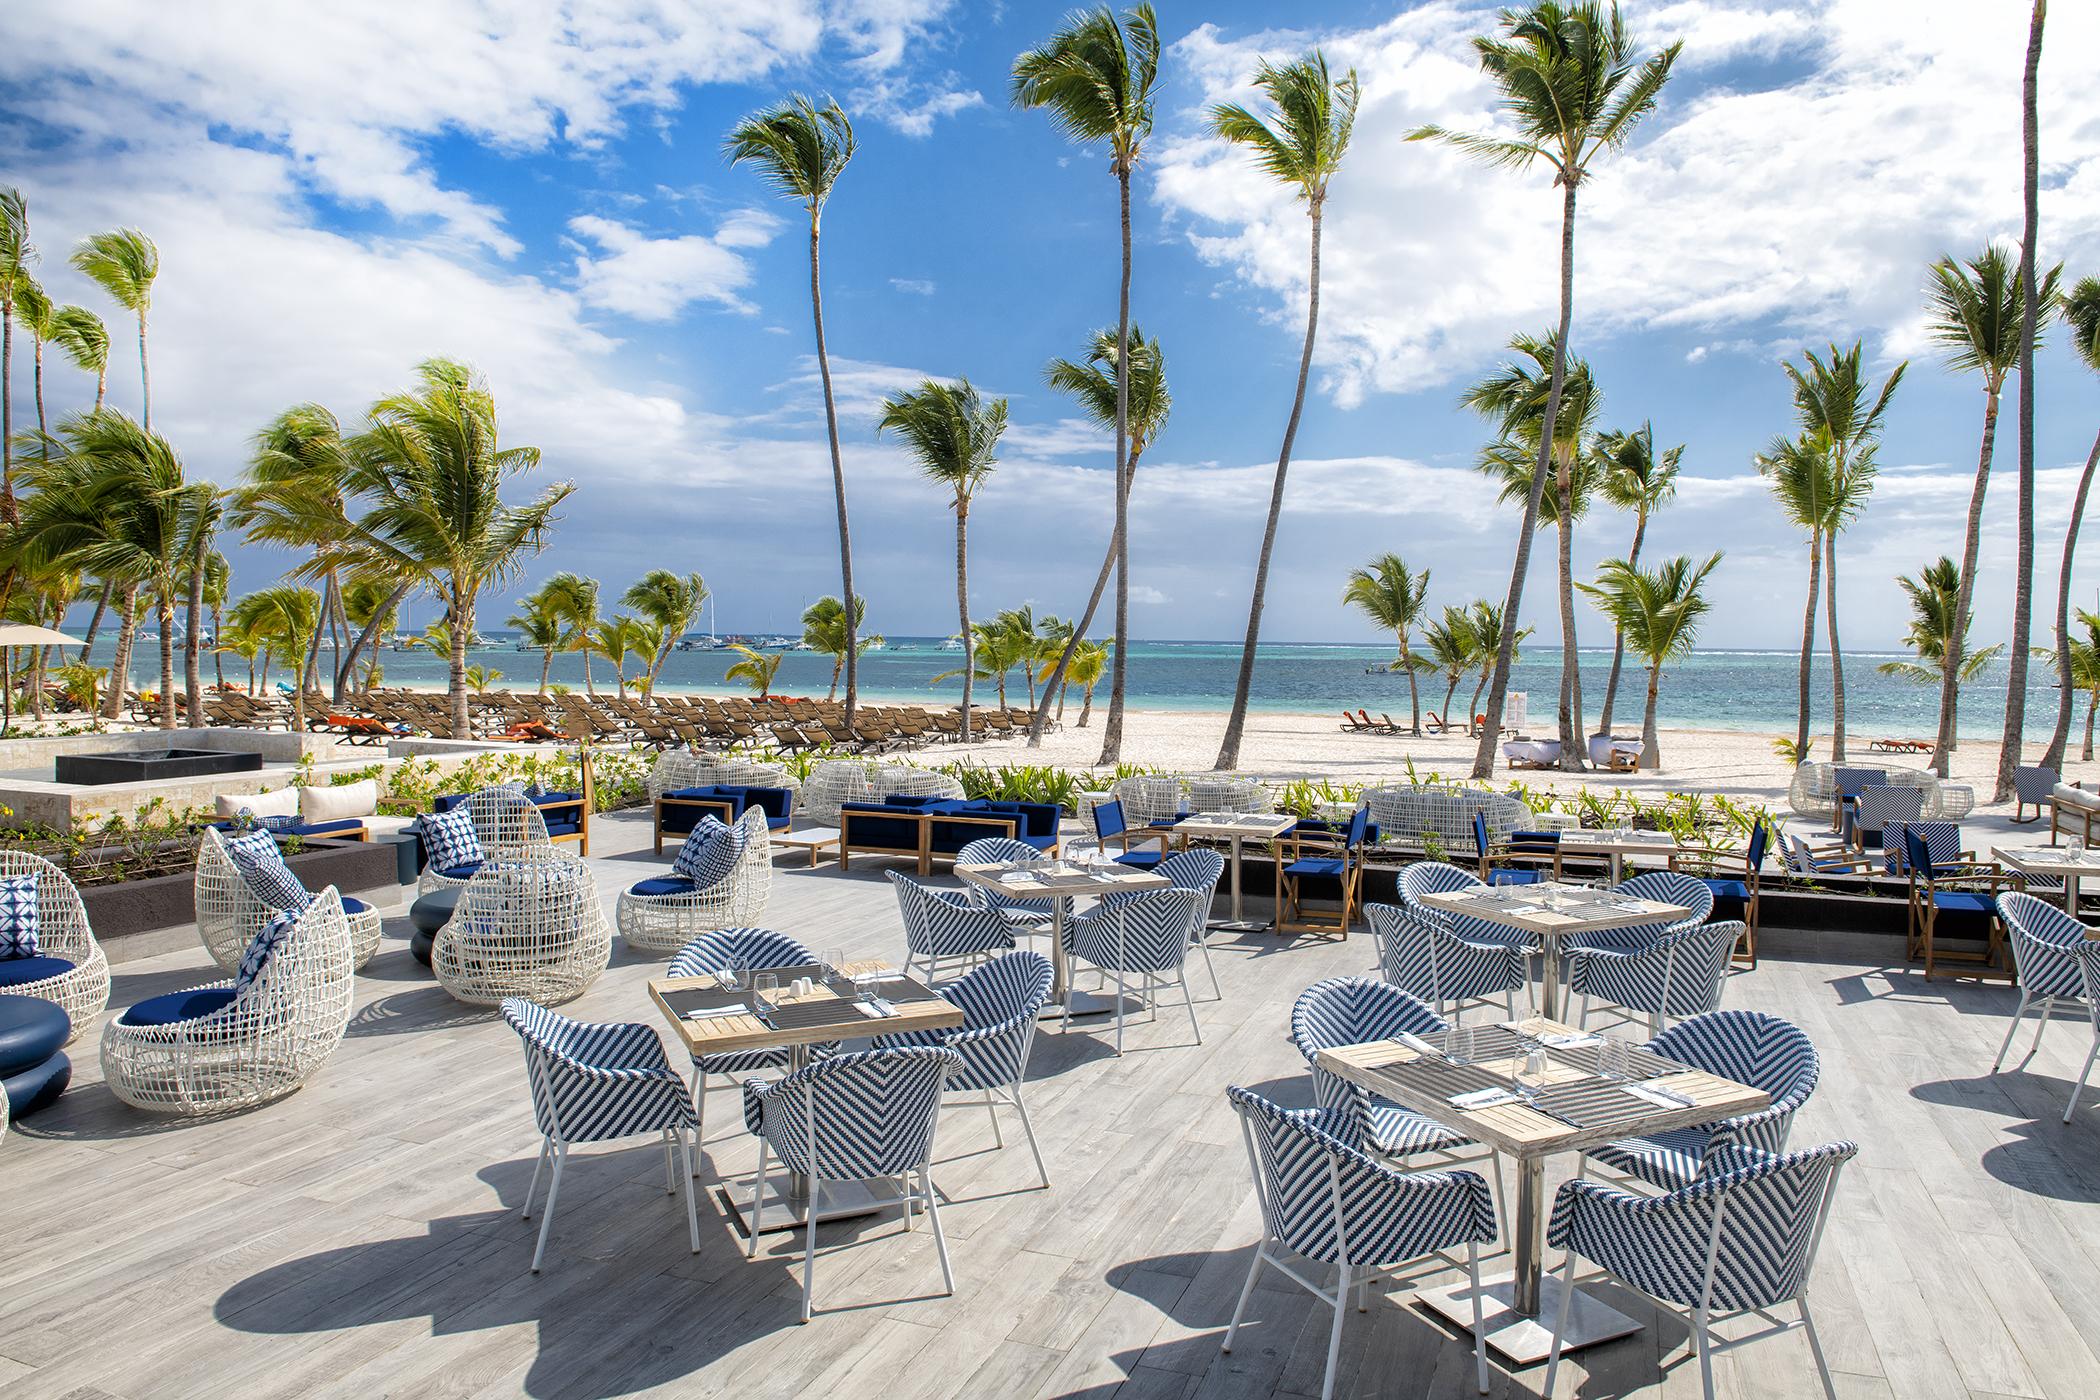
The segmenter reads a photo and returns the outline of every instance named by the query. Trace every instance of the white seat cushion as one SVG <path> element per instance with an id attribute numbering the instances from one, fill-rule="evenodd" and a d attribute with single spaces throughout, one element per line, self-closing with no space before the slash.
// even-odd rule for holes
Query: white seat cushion
<path id="1" fill-rule="evenodd" d="M 2052 791 L 2052 799 L 2060 806 L 2082 810 L 2100 812 L 2100 791 L 2082 789 L 2067 783 L 2058 783 Z"/>
<path id="2" fill-rule="evenodd" d="M 219 794 L 214 797 L 214 811 L 216 817 L 227 818 L 236 816 L 245 808 L 258 818 L 273 817 L 293 818 L 300 815 L 300 789 L 288 787 L 274 792 Z"/>
<path id="3" fill-rule="evenodd" d="M 367 817 L 375 813 L 379 792 L 376 780 L 365 779 L 348 784 L 322 787 L 305 786 L 298 789 L 298 813 L 305 822 L 314 823 Z"/>

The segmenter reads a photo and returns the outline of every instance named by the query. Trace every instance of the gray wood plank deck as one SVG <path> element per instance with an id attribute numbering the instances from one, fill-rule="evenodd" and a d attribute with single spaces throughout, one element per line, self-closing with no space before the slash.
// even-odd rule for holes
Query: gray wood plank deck
<path id="1" fill-rule="evenodd" d="M 937 1168 L 958 1291 L 942 1298 L 930 1234 L 886 1220 L 821 1229 L 815 1322 L 797 1326 L 800 1250 L 794 1237 L 770 1236 L 754 1262 L 710 1203 L 694 1255 L 652 1143 L 581 1150 L 572 1158 L 544 1274 L 528 1273 L 534 1230 L 515 1215 L 537 1152 L 516 1040 L 497 1018 L 452 1004 L 406 953 L 404 920 L 392 919 L 384 948 L 361 976 L 351 1033 L 323 1074 L 287 1101 L 204 1123 L 155 1120 L 122 1107 L 101 1085 L 94 1032 L 74 1045 L 75 1085 L 61 1105 L 0 1141 L 0 1397 L 734 1396 L 1159 1398 L 1317 1395 L 1327 1322 L 1311 1298 L 1272 1274 L 1263 1279 L 1233 1355 L 1218 1350 L 1259 1226 L 1226 1083 L 1307 1102 L 1305 1072 L 1285 1033 L 1292 998 L 1319 977 L 1366 970 L 1370 941 L 1216 934 L 1222 1001 L 1200 1000 L 1201 1046 L 1177 1010 L 1131 1027 L 1121 1060 L 1102 1032 L 1046 1026 L 1036 1042 L 1030 1101 L 1054 1185 L 1041 1192 L 1015 1125 L 998 1151 L 982 1110 L 957 1105 L 943 1115 Z M 1824 1081 L 1796 1127 L 1797 1144 L 1849 1135 L 1864 1147 L 1841 1192 L 1814 1292 L 1842 1397 L 2088 1397 L 2100 1391 L 2100 1105 L 2061 1127 L 2062 1099 L 2090 1042 L 2084 1017 L 2060 1016 L 2025 1072 L 1987 1075 L 2014 993 L 1963 979 L 1925 983 L 1890 941 L 1767 932 L 1762 967 L 1731 979 L 1725 1005 L 1773 1010 L 1807 1028 L 1824 1056 Z M 1345 1329 L 1336 1393 L 1353 1396 L 1471 1396 L 1468 1347 L 1408 1302 L 1425 1273 L 1386 1288 Z M 901 956 L 902 937 L 881 861 L 848 876 L 782 859 L 765 923 L 857 956 Z M 1698 1395 L 1683 1323 L 1620 1293 L 1613 1301 L 1650 1323 L 1642 1334 L 1576 1357 L 1558 1381 L 1561 1396 Z M 1789 1335 L 1720 1358 L 1722 1395 L 1766 1400 L 1819 1395 L 1804 1341 Z M 659 965 L 616 952 L 613 968 L 568 1011 L 654 1023 L 642 984 Z M 755 1160 L 731 1092 L 712 1094 L 703 1180 L 741 1182 Z M 640 820 L 617 815 L 596 829 L 604 894 L 656 867 Z M 117 966 L 114 1006 L 207 977 L 201 949 Z M 1496 1395 L 1534 1396 L 1544 1369 L 1494 1374 Z"/>

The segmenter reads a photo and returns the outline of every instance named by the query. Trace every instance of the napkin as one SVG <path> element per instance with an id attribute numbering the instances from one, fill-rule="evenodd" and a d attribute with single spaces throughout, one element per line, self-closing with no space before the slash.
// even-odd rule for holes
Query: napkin
<path id="1" fill-rule="evenodd" d="M 715 1008 L 703 1008 L 691 1010 L 685 1013 L 684 1018 L 689 1021 L 696 1021 L 751 1014 L 749 1005 L 739 1003 Z"/>
<path id="2" fill-rule="evenodd" d="M 1696 1101 L 1690 1097 L 1651 1080 L 1643 1083 L 1622 1085 L 1624 1091 L 1636 1097 L 1661 1106 L 1676 1108 L 1696 1107 Z"/>
<path id="3" fill-rule="evenodd" d="M 1429 1043 L 1414 1034 L 1404 1032 L 1391 1038 L 1405 1047 L 1425 1056 L 1440 1057 L 1442 1053 Z"/>
<path id="4" fill-rule="evenodd" d="M 856 1010 L 865 1017 L 872 1019 L 884 1019 L 894 1017 L 900 1014 L 894 1004 L 883 998 L 876 998 L 871 1001 L 861 1001 L 854 1003 Z"/>
<path id="5" fill-rule="evenodd" d="M 1539 1043 L 1545 1047 L 1558 1049 L 1579 1048 L 1601 1044 L 1604 1038 L 1596 1033 L 1572 1033 L 1543 1035 L 1539 1037 Z"/>
<path id="6" fill-rule="evenodd" d="M 1521 1101 L 1521 1096 L 1512 1090 L 1498 1087 L 1491 1087 L 1452 1096 L 1446 1101 L 1452 1106 L 1466 1110 L 1483 1109 Z"/>

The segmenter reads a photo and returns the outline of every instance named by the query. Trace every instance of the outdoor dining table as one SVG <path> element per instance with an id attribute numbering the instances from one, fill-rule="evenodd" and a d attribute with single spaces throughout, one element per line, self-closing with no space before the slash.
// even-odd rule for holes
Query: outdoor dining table
<path id="1" fill-rule="evenodd" d="M 1613 829 L 1573 828 L 1562 832 L 1557 846 L 1564 855 L 1608 857 L 1611 882 L 1615 884 L 1623 880 L 1625 856 L 1638 854 L 1658 855 L 1667 859 L 1674 857 L 1680 843 L 1672 833 L 1625 828 Z"/>
<path id="2" fill-rule="evenodd" d="M 1018 899 L 1049 902 L 1052 913 L 1052 949 L 1053 983 L 1050 998 L 1039 1014 L 1041 1020 L 1104 1014 L 1115 1009 L 1117 1003 L 1109 997 L 1083 992 L 1070 986 L 1070 964 L 1063 934 L 1072 898 L 1169 888 L 1171 880 L 1149 869 L 1112 863 L 1077 865 L 1059 860 L 1039 863 L 957 863 L 953 870 L 962 881 Z"/>
<path id="3" fill-rule="evenodd" d="M 1520 1366 L 1546 1359 L 1560 1302 L 1561 1280 L 1544 1274 L 1544 1166 L 1549 1156 L 1587 1150 L 1611 1141 L 1696 1126 L 1768 1107 L 1770 1095 L 1627 1044 L 1622 1080 L 1605 1074 L 1604 1047 L 1611 1037 L 1583 1033 L 1548 1018 L 1523 1021 L 1470 1027 L 1475 1043 L 1468 1059 L 1458 1030 L 1344 1046 L 1319 1052 L 1318 1065 L 1334 1075 L 1507 1155 L 1515 1161 L 1516 1191 L 1512 1274 L 1482 1281 L 1482 1323 L 1488 1343 Z M 1578 1289 L 1570 1310 L 1565 1348 L 1576 1349 L 1634 1333 L 1640 1323 Z M 1473 1292 L 1468 1282 L 1421 1292 L 1420 1302 L 1464 1331 L 1472 1328 Z"/>
<path id="4" fill-rule="evenodd" d="M 2082 879 L 2089 877 L 2100 877 L 2100 853 L 2087 849 L 2074 850 L 2063 846 L 2026 846 L 2005 845 L 1992 847 L 1992 853 L 1997 861 L 2024 877 L 2035 879 L 2060 881 L 2064 892 L 2064 906 L 2067 913 L 2076 919 Z"/>
<path id="5" fill-rule="evenodd" d="M 1287 813 L 1197 813 L 1178 822 L 1174 830 L 1181 835 L 1224 840 L 1228 843 L 1231 902 L 1231 918 L 1226 921 L 1207 921 L 1208 928 L 1233 931 L 1251 931 L 1265 926 L 1251 923 L 1245 919 L 1242 890 L 1243 845 L 1247 838 L 1273 840 L 1296 825 L 1298 818 Z"/>
<path id="6" fill-rule="evenodd" d="M 1560 997 L 1559 942 L 1568 935 L 1655 924 L 1670 924 L 1689 917 L 1693 911 L 1686 907 L 1558 881 L 1548 881 L 1524 886 L 1478 886 L 1463 890 L 1421 894 L 1421 901 L 1437 909 L 1468 916 L 1537 936 L 1542 950 L 1539 1009 L 1547 1019 L 1558 1018 Z"/>
<path id="7" fill-rule="evenodd" d="M 745 970 L 734 987 L 714 975 L 650 979 L 647 990 L 691 1056 L 775 1048 L 787 1050 L 789 1074 L 806 1066 L 812 1045 L 868 1036 L 953 1028 L 964 1024 L 963 1010 L 884 962 L 849 962 L 835 970 L 816 964 L 757 970 L 777 977 L 779 989 L 773 1001 L 762 1005 L 749 981 L 756 973 Z M 762 1188 L 756 1218 L 749 1218 L 727 1185 L 717 1191 L 722 1209 L 746 1235 L 800 1227 L 812 1183 L 805 1174 L 788 1172 L 785 1189 Z M 820 1221 L 865 1216 L 901 1204 L 902 1192 L 894 1181 L 827 1182 L 815 1217 Z M 854 979 L 880 979 L 874 999 L 887 1004 L 887 1013 L 859 994 Z M 812 981 L 811 991 L 798 997 L 791 988 L 802 977 Z"/>

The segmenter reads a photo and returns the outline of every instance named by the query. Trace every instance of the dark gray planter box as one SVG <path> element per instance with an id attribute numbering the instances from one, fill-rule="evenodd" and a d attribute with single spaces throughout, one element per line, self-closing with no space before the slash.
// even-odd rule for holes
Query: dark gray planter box
<path id="1" fill-rule="evenodd" d="M 184 873 L 89 887 L 80 892 L 95 937 L 101 942 L 195 922 L 194 873 Z M 345 895 L 378 890 L 383 902 L 391 902 L 399 888 L 395 848 L 389 844 L 318 840 L 307 840 L 302 851 L 287 858 L 288 865 L 311 890 L 334 884 Z"/>

